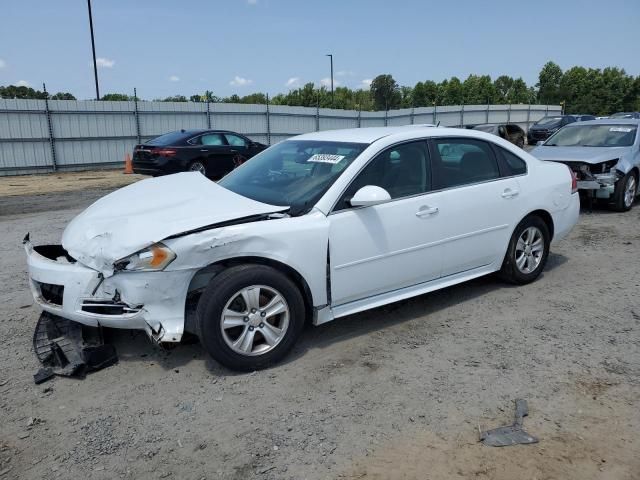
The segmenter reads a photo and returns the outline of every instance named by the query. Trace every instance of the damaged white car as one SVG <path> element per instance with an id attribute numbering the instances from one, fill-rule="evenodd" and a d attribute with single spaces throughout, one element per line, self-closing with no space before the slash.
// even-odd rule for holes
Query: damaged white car
<path id="1" fill-rule="evenodd" d="M 305 323 L 321 324 L 334 319 L 498 271 L 510 282 L 522 284 L 535 280 L 544 268 L 551 243 L 565 236 L 578 220 L 579 203 L 574 176 L 565 165 L 540 161 L 500 138 L 479 131 L 414 126 L 327 131 L 302 135 L 272 146 L 226 176 L 217 185 L 198 173 L 183 173 L 141 181 L 103 197 L 70 222 L 63 234 L 62 245 L 35 246 L 25 238 L 30 280 L 34 297 L 46 312 L 86 325 L 145 330 L 156 342 L 179 342 L 186 331 L 197 335 L 205 349 L 219 362 L 234 369 L 257 369 L 279 360 L 292 348 Z"/>

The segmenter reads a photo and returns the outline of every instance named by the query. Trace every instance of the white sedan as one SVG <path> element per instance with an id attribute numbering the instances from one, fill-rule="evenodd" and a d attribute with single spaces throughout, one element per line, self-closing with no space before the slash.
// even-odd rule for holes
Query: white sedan
<path id="1" fill-rule="evenodd" d="M 61 245 L 35 246 L 25 240 L 33 296 L 45 311 L 86 325 L 145 330 L 156 342 L 179 342 L 186 331 L 198 336 L 205 349 L 219 362 L 233 369 L 258 369 L 279 360 L 293 347 L 306 322 L 318 324 L 496 272 L 508 281 L 522 285 L 536 279 L 544 268 L 551 243 L 565 236 L 578 221 L 579 205 L 575 177 L 565 165 L 540 161 L 500 138 L 479 131 L 418 126 L 325 131 L 301 135 L 272 146 L 214 184 L 196 172 L 144 180 L 103 197 L 71 221 L 64 232 Z"/>

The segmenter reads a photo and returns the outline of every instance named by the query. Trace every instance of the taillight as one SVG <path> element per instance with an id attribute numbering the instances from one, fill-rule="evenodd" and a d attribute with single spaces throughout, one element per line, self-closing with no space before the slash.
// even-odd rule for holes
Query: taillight
<path id="1" fill-rule="evenodd" d="M 177 154 L 177 150 L 173 149 L 158 149 L 153 152 L 157 154 L 157 155 L 162 156 L 169 157 L 174 156 Z"/>
<path id="2" fill-rule="evenodd" d="M 576 172 L 570 169 L 571 177 L 572 178 L 571 187 L 572 194 L 578 192 L 578 181 Z"/>

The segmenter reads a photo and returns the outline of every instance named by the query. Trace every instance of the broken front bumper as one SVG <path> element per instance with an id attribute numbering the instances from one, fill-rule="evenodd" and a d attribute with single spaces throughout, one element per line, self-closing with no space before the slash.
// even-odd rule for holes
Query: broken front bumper
<path id="1" fill-rule="evenodd" d="M 180 341 L 184 327 L 185 300 L 191 272 L 134 272 L 118 273 L 105 279 L 100 272 L 85 266 L 71 258 L 60 245 L 34 246 L 29 240 L 25 239 L 30 287 L 35 301 L 47 312 L 89 326 L 145 330 L 155 341 L 172 342 Z"/>

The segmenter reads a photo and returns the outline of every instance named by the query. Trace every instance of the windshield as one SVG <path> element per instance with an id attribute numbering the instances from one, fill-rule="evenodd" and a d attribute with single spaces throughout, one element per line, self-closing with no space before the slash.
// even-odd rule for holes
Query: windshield
<path id="1" fill-rule="evenodd" d="M 484 132 L 493 133 L 496 128 L 496 126 L 494 125 L 478 125 L 473 128 L 473 129 L 482 131 Z"/>
<path id="2" fill-rule="evenodd" d="M 621 112 L 611 115 L 609 118 L 615 119 L 628 118 L 633 118 L 633 113 Z"/>
<path id="3" fill-rule="evenodd" d="M 189 136 L 189 134 L 184 132 L 179 131 L 175 131 L 160 136 L 150 140 L 145 143 L 149 145 L 160 146 L 169 146 L 174 145 L 178 142 L 183 140 Z"/>
<path id="4" fill-rule="evenodd" d="M 544 144 L 546 146 L 576 146 L 599 147 L 616 147 L 629 146 L 633 145 L 636 136 L 637 126 L 633 125 L 598 124 L 596 125 L 584 125 L 568 126 L 560 130 L 548 139 Z"/>
<path id="5" fill-rule="evenodd" d="M 290 206 L 290 215 L 300 215 L 308 212 L 349 164 L 368 146 L 367 144 L 320 141 L 291 140 L 279 143 L 262 152 L 231 172 L 220 181 L 218 184 L 236 193 L 260 202 L 281 206 Z"/>
<path id="6" fill-rule="evenodd" d="M 535 125 L 545 126 L 548 125 L 555 124 L 561 122 L 562 118 L 563 117 L 557 116 L 546 116 L 536 122 Z"/>

